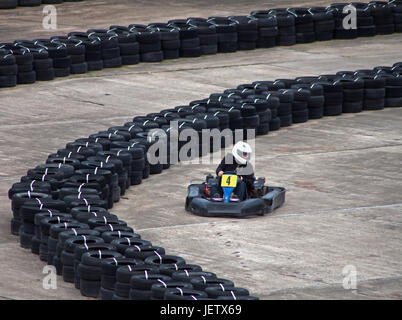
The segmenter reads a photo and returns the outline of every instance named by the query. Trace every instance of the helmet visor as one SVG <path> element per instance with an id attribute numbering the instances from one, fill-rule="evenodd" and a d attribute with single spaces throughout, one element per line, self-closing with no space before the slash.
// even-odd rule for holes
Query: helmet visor
<path id="1" fill-rule="evenodd" d="M 249 161 L 251 157 L 251 153 L 246 152 L 239 150 L 237 150 L 237 154 L 242 158 L 245 160 Z"/>

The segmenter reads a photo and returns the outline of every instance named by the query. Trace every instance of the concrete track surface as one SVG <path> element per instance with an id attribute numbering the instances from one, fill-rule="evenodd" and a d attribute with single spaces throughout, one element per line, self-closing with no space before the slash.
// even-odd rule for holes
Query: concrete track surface
<path id="1" fill-rule="evenodd" d="M 124 220 L 146 239 L 166 248 L 167 253 L 183 256 L 189 263 L 197 264 L 221 277 L 233 280 L 237 286 L 248 288 L 251 294 L 262 299 L 402 299 L 402 107 L 325 118 L 291 126 L 256 139 L 256 176 L 265 176 L 269 184 L 284 186 L 288 189 L 285 205 L 274 213 L 263 217 L 245 219 L 205 218 L 185 212 L 184 207 L 187 186 L 192 179 L 203 180 L 206 174 L 215 170 L 215 165 L 175 165 L 161 174 L 152 176 L 140 185 L 130 189 L 112 211 Z M 402 44 L 400 33 L 386 36 L 262 49 L 137 65 L 88 73 L 83 75 L 0 90 L 0 271 L 0 299 L 85 299 L 75 288 L 58 277 L 58 290 L 45 290 L 42 286 L 44 263 L 29 251 L 20 247 L 18 238 L 10 234 L 11 205 L 6 192 L 30 168 L 45 161 L 47 156 L 70 141 L 128 121 L 133 117 L 188 103 L 242 83 L 369 68 L 401 61 Z M 42 30 L 42 7 L 0 11 L 1 41 L 37 38 L 117 24 L 152 22 L 195 16 L 246 14 L 253 10 L 296 5 L 294 1 L 166 1 L 158 0 L 136 1 L 94 1 L 58 4 L 58 31 Z M 345 266 L 354 266 L 357 273 L 357 289 L 347 290 L 343 287 Z M 297 6 L 328 5 L 330 1 L 297 1 Z"/>

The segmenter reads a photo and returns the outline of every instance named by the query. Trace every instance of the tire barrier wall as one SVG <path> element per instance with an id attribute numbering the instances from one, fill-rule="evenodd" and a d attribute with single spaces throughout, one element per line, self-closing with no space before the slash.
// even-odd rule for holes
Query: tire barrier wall
<path id="1" fill-rule="evenodd" d="M 187 263 L 182 257 L 169 255 L 164 248 L 145 240 L 122 220 L 109 211 L 125 192 L 129 188 L 139 184 L 151 175 L 158 174 L 170 167 L 170 163 L 149 164 L 147 151 L 156 141 L 148 138 L 148 131 L 159 128 L 172 135 L 172 122 L 178 123 L 178 130 L 190 128 L 200 131 L 206 128 L 239 130 L 254 129 L 257 135 L 265 135 L 274 130 L 313 119 L 368 110 L 379 110 L 388 107 L 402 107 L 402 61 L 391 66 L 380 66 L 373 69 L 346 71 L 313 77 L 299 77 L 295 79 L 278 79 L 274 81 L 258 81 L 248 84 L 241 84 L 236 88 L 228 89 L 221 93 L 213 93 L 207 98 L 190 102 L 188 106 L 179 106 L 143 116 L 134 117 L 131 121 L 71 142 L 48 157 L 47 162 L 30 169 L 9 191 L 13 216 L 11 223 L 11 234 L 19 235 L 21 246 L 38 255 L 41 260 L 56 267 L 57 272 L 65 281 L 73 283 L 82 295 L 107 299 L 259 299 L 250 295 L 248 289 L 236 287 L 232 281 L 220 278 L 214 273 L 205 271 L 198 265 Z M 201 140 L 200 146 L 212 142 Z"/>
<path id="2" fill-rule="evenodd" d="M 197 57 L 204 55 L 278 46 L 289 46 L 298 43 L 307 43 L 337 39 L 349 39 L 402 32 L 402 0 L 394 0 L 389 2 L 377 1 L 366 3 L 354 3 L 357 11 L 357 29 L 343 29 L 343 22 L 347 14 L 343 13 L 343 9 L 348 3 L 335 3 L 327 7 L 277 9 L 253 11 L 248 16 L 211 17 L 207 18 L 191 17 L 184 19 L 171 20 L 166 23 L 152 23 L 148 25 L 134 24 L 127 26 L 112 25 L 109 29 L 90 29 L 85 32 L 71 32 L 67 35 L 53 37 L 49 39 L 16 40 L 12 43 L 0 43 L 0 87 L 13 87 L 19 84 L 29 84 L 39 81 L 48 81 L 58 77 L 66 77 L 72 74 L 80 74 L 91 71 L 137 64 L 141 62 L 154 62 L 182 57 Z M 23 0 L 27 2 L 39 0 Z"/>
<path id="3" fill-rule="evenodd" d="M 24 7 L 28 7 L 39 6 L 42 4 L 60 4 L 64 2 L 80 2 L 85 0 L 0 0 L 0 10 L 3 9 L 14 9 L 18 7 L 19 6 Z"/>

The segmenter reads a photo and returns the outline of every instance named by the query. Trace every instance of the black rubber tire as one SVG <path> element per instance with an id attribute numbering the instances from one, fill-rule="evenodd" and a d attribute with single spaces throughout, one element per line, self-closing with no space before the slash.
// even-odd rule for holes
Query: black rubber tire
<path id="1" fill-rule="evenodd" d="M 296 42 L 299 43 L 310 43 L 316 41 L 316 36 L 315 32 L 311 32 L 307 33 L 296 33 Z"/>
<path id="2" fill-rule="evenodd" d="M 144 261 L 146 264 L 158 266 L 166 264 L 181 265 L 186 264 L 185 260 L 182 257 L 170 255 L 161 254 L 163 255 L 155 255 L 147 257 Z"/>
<path id="3" fill-rule="evenodd" d="M 152 274 L 150 273 L 156 274 L 158 273 L 158 269 L 157 267 L 143 264 L 139 264 L 139 265 L 133 267 L 131 266 L 122 266 L 117 269 L 116 274 L 116 286 L 118 282 L 125 284 L 130 288 L 130 280 L 133 275 L 144 274 L 146 269 L 148 274 Z"/>
<path id="4" fill-rule="evenodd" d="M 50 68 L 46 69 L 35 70 L 36 72 L 36 80 L 39 81 L 49 81 L 54 79 L 55 77 L 55 72 L 54 68 Z"/>
<path id="5" fill-rule="evenodd" d="M 237 297 L 229 296 L 220 296 L 215 299 L 217 300 L 259 300 L 259 298 L 258 297 L 250 296 L 235 296 Z"/>
<path id="6" fill-rule="evenodd" d="M 144 244 L 137 247 L 131 247 L 127 248 L 124 254 L 127 258 L 128 257 L 140 260 L 144 260 L 149 257 L 151 256 L 155 256 L 155 251 L 160 255 L 164 255 L 165 253 L 165 249 L 161 247 Z M 143 240 L 141 241 L 145 241 L 147 240 Z M 154 266 L 156 265 L 152 265 L 150 266 Z"/>
<path id="7" fill-rule="evenodd" d="M 343 100 L 343 94 L 341 93 L 330 93 L 332 92 L 326 93 L 324 91 L 325 105 L 328 106 L 338 105 L 342 104 Z"/>
<path id="8" fill-rule="evenodd" d="M 227 42 L 218 42 L 218 52 L 225 53 L 236 52 L 237 50 L 237 41 L 233 41 L 231 42 L 225 41 Z"/>
<path id="9" fill-rule="evenodd" d="M 205 289 L 205 291 L 208 295 L 208 297 L 215 299 L 219 297 L 220 296 L 232 296 L 233 293 L 236 296 L 249 296 L 249 292 L 248 290 L 244 288 L 234 287 L 228 288 L 224 290 L 221 286 L 216 286 L 218 287 L 209 287 Z"/>
<path id="10" fill-rule="evenodd" d="M 200 41 L 198 37 L 195 38 L 185 39 L 184 39 L 180 41 L 180 48 L 182 49 L 186 49 L 190 48 L 199 47 L 200 45 Z"/>
<path id="11" fill-rule="evenodd" d="M 157 52 L 161 51 L 162 47 L 160 42 L 156 42 L 154 43 L 141 43 L 139 47 L 139 53 L 143 54 L 144 53 L 148 53 Z"/>
<path id="12" fill-rule="evenodd" d="M 138 54 L 134 54 L 136 55 L 121 55 L 122 65 L 129 65 L 138 64 L 140 61 L 140 55 Z"/>
<path id="13" fill-rule="evenodd" d="M 162 41 L 161 46 L 163 50 L 167 50 L 178 49 L 180 48 L 180 40 L 176 39 L 178 40 L 174 40 Z"/>
<path id="14" fill-rule="evenodd" d="M 344 102 L 342 108 L 342 112 L 345 113 L 357 113 L 362 111 L 363 107 L 363 101 L 358 101 L 356 102 Z"/>
<path id="15" fill-rule="evenodd" d="M 142 264 L 142 261 L 138 261 L 134 259 L 130 258 L 123 257 L 119 258 L 106 259 L 102 261 L 101 266 L 102 276 L 106 276 L 113 277 L 115 282 L 116 273 L 118 268 L 122 266 L 134 266 Z"/>
<path id="16" fill-rule="evenodd" d="M 145 62 L 159 62 L 163 60 L 163 52 L 162 51 L 158 51 L 154 52 L 140 53 L 140 61 Z"/>
<path id="17" fill-rule="evenodd" d="M 333 32 L 316 32 L 315 35 L 315 39 L 318 41 L 328 41 L 333 39 Z"/>
<path id="18" fill-rule="evenodd" d="M 199 34 L 200 44 L 201 45 L 208 46 L 213 45 L 217 45 L 218 41 L 218 37 L 216 33 L 212 33 L 214 34 Z"/>
<path id="19" fill-rule="evenodd" d="M 334 38 L 337 39 L 353 39 L 357 38 L 358 34 L 358 33 L 357 29 L 349 29 L 351 30 L 340 29 L 336 28 L 335 30 L 334 28 Z"/>
<path id="20" fill-rule="evenodd" d="M 166 291 L 173 288 L 188 289 L 193 289 L 193 284 L 186 282 L 170 281 L 166 283 L 161 283 L 161 282 L 153 284 L 151 287 L 152 294 L 152 298 L 160 300 L 163 300 Z"/>
<path id="21" fill-rule="evenodd" d="M 216 54 L 218 51 L 218 45 L 216 44 L 212 44 L 214 45 L 200 45 L 200 49 L 201 55 L 205 55 Z"/>
<path id="22" fill-rule="evenodd" d="M 28 63 L 20 64 L 18 66 L 18 73 L 28 72 L 33 71 L 33 65 L 32 61 Z"/>
<path id="23" fill-rule="evenodd" d="M 99 295 L 101 286 L 101 282 L 99 281 L 93 281 L 82 279 L 80 279 L 80 291 L 83 296 L 97 298 Z"/>
<path id="24" fill-rule="evenodd" d="M 281 125 L 281 121 L 279 117 L 276 117 L 272 119 L 269 124 L 270 126 L 270 131 L 275 131 L 280 129 Z"/>
<path id="25" fill-rule="evenodd" d="M 40 255 L 39 254 L 39 249 L 41 242 L 42 241 L 35 236 L 33 236 L 31 240 L 31 244 L 32 244 L 31 248 L 31 252 L 34 254 Z"/>
<path id="26" fill-rule="evenodd" d="M 386 98 L 385 100 L 384 107 L 402 107 L 402 98 Z"/>
<path id="27" fill-rule="evenodd" d="M 364 89 L 344 89 L 343 94 L 343 101 L 346 102 L 359 102 L 363 100 L 364 98 Z"/>
<path id="28" fill-rule="evenodd" d="M 180 48 L 180 56 L 183 57 L 197 57 L 201 56 L 201 50 L 200 46 L 196 46 L 198 47 L 184 48 Z"/>
<path id="29" fill-rule="evenodd" d="M 88 72 L 88 64 L 87 62 L 83 62 L 81 63 L 77 63 L 73 64 L 70 66 L 70 70 L 71 74 L 82 74 Z"/>
<path id="30" fill-rule="evenodd" d="M 133 289 L 131 288 L 129 292 L 129 299 L 132 300 L 150 300 L 152 296 L 152 291 L 150 290 L 143 290 Z"/>
<path id="31" fill-rule="evenodd" d="M 380 88 L 376 89 L 364 89 L 364 99 L 376 100 L 385 98 L 385 92 L 386 94 L 385 88 Z"/>
<path id="32" fill-rule="evenodd" d="M 41 0 L 41 3 L 44 4 L 60 4 L 64 2 L 64 0 Z"/>
<path id="33" fill-rule="evenodd" d="M 126 250 L 130 247 L 143 245 L 140 235 L 133 233 L 132 232 L 129 236 L 127 232 L 126 234 L 127 235 L 123 238 L 114 239 L 111 243 L 117 247 L 117 251 L 123 254 L 124 254 Z"/>
<path id="34" fill-rule="evenodd" d="M 114 57 L 116 58 L 107 59 L 103 60 L 103 68 L 117 68 L 122 66 L 122 58 L 120 57 Z"/>
<path id="35" fill-rule="evenodd" d="M 385 87 L 386 93 L 386 98 L 398 98 L 402 97 L 402 86 L 394 86 L 388 85 Z"/>
<path id="36" fill-rule="evenodd" d="M 263 38 L 259 38 L 256 42 L 256 47 L 259 48 L 270 48 L 275 47 L 277 43 L 276 38 L 277 37 L 265 37 Z"/>
<path id="37" fill-rule="evenodd" d="M 276 39 L 276 44 L 280 46 L 291 46 L 295 44 L 296 44 L 296 35 L 290 35 L 285 36 L 283 35 L 279 35 Z"/>
<path id="38" fill-rule="evenodd" d="M 0 0 L 0 9 L 13 9 L 17 7 L 18 5 L 18 0 Z"/>
<path id="39" fill-rule="evenodd" d="M 287 114 L 289 115 L 285 115 L 277 116 L 280 118 L 281 126 L 282 127 L 287 127 L 292 125 L 293 123 L 292 118 L 292 114 Z"/>
<path id="40" fill-rule="evenodd" d="M 80 262 L 83 254 L 88 252 L 91 251 L 100 251 L 98 250 L 107 251 L 111 251 L 116 250 L 118 249 L 114 246 L 110 244 L 102 243 L 92 243 L 88 244 L 82 244 L 75 246 L 74 251 L 74 255 L 75 261 L 76 261 Z"/>
<path id="41" fill-rule="evenodd" d="M 97 251 L 93 250 L 87 252 L 82 255 L 81 260 L 83 265 L 92 266 L 100 268 L 102 261 L 102 260 L 110 258 L 119 258 L 124 256 L 122 255 L 116 251 L 108 250 L 99 250 Z"/>
<path id="42" fill-rule="evenodd" d="M 62 274 L 63 280 L 66 282 L 70 283 L 74 283 L 75 272 L 73 266 L 63 265 Z"/>
<path id="43" fill-rule="evenodd" d="M 101 70 L 103 69 L 103 61 L 101 60 L 87 60 L 87 65 L 88 71 L 92 71 Z"/>
<path id="44" fill-rule="evenodd" d="M 44 59 L 35 59 L 33 62 L 33 67 L 36 71 L 41 70 L 45 70 L 53 67 L 53 62 L 51 58 L 48 58 Z"/>
<path id="45" fill-rule="evenodd" d="M 226 288 L 230 288 L 235 286 L 233 282 L 233 281 L 225 279 L 219 278 L 195 278 L 190 281 L 190 282 L 193 286 L 195 290 L 200 290 L 205 291 L 206 287 L 211 287 L 223 285 L 225 289 Z"/>
<path id="46" fill-rule="evenodd" d="M 20 240 L 20 244 L 22 248 L 31 249 L 32 247 L 32 239 L 34 235 L 29 233 L 26 233 L 23 226 L 22 226 L 19 231 Z"/>
<path id="47" fill-rule="evenodd" d="M 18 0 L 18 6 L 40 6 L 42 2 L 42 0 Z"/>
<path id="48" fill-rule="evenodd" d="M 74 258 L 75 248 L 78 246 L 86 244 L 88 245 L 97 244 L 104 244 L 104 240 L 98 235 L 100 234 L 93 231 L 95 230 L 82 230 L 82 235 L 75 236 L 67 238 L 64 243 L 64 249 L 62 253 L 62 257 L 63 257 L 63 253 L 64 251 L 66 260 L 63 259 L 63 264 L 72 265 L 73 265 L 72 261 Z M 94 235 L 90 235 L 91 232 Z M 71 255 L 72 253 L 73 257 Z M 85 233 L 86 235 L 83 234 Z"/>
<path id="49" fill-rule="evenodd" d="M 359 26 L 358 29 L 358 37 L 371 37 L 376 35 L 377 34 L 377 30 L 375 26 L 373 25 L 371 26 Z"/>
<path id="50" fill-rule="evenodd" d="M 278 34 L 278 28 L 276 27 L 264 27 L 258 29 L 258 37 L 259 39 L 264 38 L 273 38 L 277 36 Z"/>
<path id="51" fill-rule="evenodd" d="M 120 54 L 121 56 L 128 55 L 135 55 L 139 54 L 140 50 L 140 46 L 138 42 L 132 42 L 128 43 L 119 43 Z"/>
<path id="52" fill-rule="evenodd" d="M 13 64 L 9 65 L 0 65 L 0 76 L 7 76 L 16 75 L 18 71 L 18 67 L 17 64 Z"/>
<path id="53" fill-rule="evenodd" d="M 175 265 L 169 264 L 165 264 L 163 265 L 159 265 L 159 271 L 162 275 L 163 274 L 167 275 L 171 277 L 174 272 L 187 270 L 188 271 L 202 271 L 202 267 L 198 265 L 190 264 Z"/>
<path id="54" fill-rule="evenodd" d="M 60 68 L 54 68 L 55 73 L 55 77 L 66 77 L 70 75 L 70 67 L 66 67 L 68 68 L 58 69 Z"/>
<path id="55" fill-rule="evenodd" d="M 203 277 L 208 278 L 217 278 L 216 274 L 211 272 L 199 271 L 186 271 L 188 272 L 182 271 L 177 271 L 172 274 L 171 278 L 176 281 L 185 282 L 189 282 L 194 278 L 199 278 L 203 276 Z"/>
<path id="56" fill-rule="evenodd" d="M 309 111 L 307 108 L 303 110 L 293 111 L 292 114 L 292 119 L 293 123 L 303 123 L 308 121 L 309 117 Z"/>
<path id="57" fill-rule="evenodd" d="M 160 280 L 166 283 L 167 282 L 171 281 L 171 277 L 165 275 L 152 273 L 150 274 L 133 275 L 130 280 L 130 285 L 131 289 L 144 290 L 151 290 L 152 285 L 158 283 L 160 283 Z"/>
<path id="58" fill-rule="evenodd" d="M 89 266 L 82 263 L 81 262 L 78 266 L 77 270 L 76 270 L 80 279 L 95 281 L 99 281 L 100 283 L 102 271 L 100 267 L 98 266 Z"/>
<path id="59" fill-rule="evenodd" d="M 13 87 L 17 85 L 17 76 L 0 76 L 0 88 L 3 87 Z"/>
<path id="60" fill-rule="evenodd" d="M 100 294 L 100 296 L 102 300 L 113 300 L 114 293 L 114 289 L 112 290 L 105 288 L 104 288 L 101 283 Z"/>
<path id="61" fill-rule="evenodd" d="M 339 105 L 335 106 L 337 105 L 324 106 L 324 116 L 336 116 L 342 114 L 342 104 Z"/>
<path id="62" fill-rule="evenodd" d="M 244 128 L 257 128 L 260 124 L 260 119 L 258 115 L 256 113 L 255 115 L 244 117 L 243 118 L 243 124 Z"/>
<path id="63" fill-rule="evenodd" d="M 324 108 L 322 107 L 316 107 L 312 108 L 309 108 L 308 111 L 308 115 L 309 119 L 319 119 L 323 117 L 324 115 Z"/>
<path id="64" fill-rule="evenodd" d="M 391 34 L 395 32 L 395 25 L 393 24 L 380 24 L 382 25 L 376 24 L 376 34 L 381 35 Z"/>
<path id="65" fill-rule="evenodd" d="M 208 296 L 206 292 L 198 290 L 190 289 L 185 288 L 180 290 L 176 288 L 177 289 L 167 289 L 165 292 L 164 296 L 164 300 L 197 300 L 200 298 L 207 298 Z"/>
<path id="66" fill-rule="evenodd" d="M 36 80 L 36 72 L 34 71 L 30 71 L 28 72 L 19 72 L 17 75 L 17 84 L 31 84 L 35 82 Z"/>
<path id="67" fill-rule="evenodd" d="M 238 50 L 252 50 L 256 49 L 256 42 L 249 42 L 243 41 L 239 41 L 238 44 Z"/>
<path id="68" fill-rule="evenodd" d="M 363 103 L 363 110 L 380 110 L 384 109 L 385 105 L 385 99 L 365 99 Z"/>
<path id="69" fill-rule="evenodd" d="M 261 122 L 259 126 L 256 129 L 256 135 L 265 135 L 269 133 L 270 129 L 270 127 L 269 122 Z"/>

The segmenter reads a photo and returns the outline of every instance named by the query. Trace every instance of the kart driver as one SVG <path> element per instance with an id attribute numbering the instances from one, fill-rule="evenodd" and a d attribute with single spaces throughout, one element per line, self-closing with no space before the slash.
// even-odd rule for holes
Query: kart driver
<path id="1" fill-rule="evenodd" d="M 231 201 L 243 201 L 247 199 L 248 191 L 253 190 L 255 181 L 254 170 L 250 160 L 252 153 L 252 148 L 247 142 L 239 141 L 234 146 L 231 153 L 229 153 L 224 157 L 216 170 L 216 173 L 219 178 L 219 184 L 211 186 L 210 192 L 212 200 L 217 201 L 222 201 L 222 197 L 223 191 L 221 187 L 220 178 L 226 172 L 232 172 L 238 174 L 238 180 L 237 185 L 231 196 Z"/>

